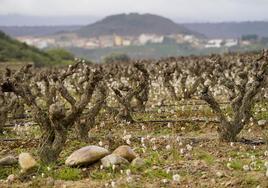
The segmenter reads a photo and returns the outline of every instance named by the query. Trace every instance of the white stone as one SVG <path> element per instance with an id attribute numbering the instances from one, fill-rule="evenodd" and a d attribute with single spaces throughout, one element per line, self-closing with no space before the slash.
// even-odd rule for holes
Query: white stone
<path id="1" fill-rule="evenodd" d="M 264 165 L 268 170 L 268 162 L 267 160 L 264 164 Z"/>
<path id="2" fill-rule="evenodd" d="M 75 151 L 66 159 L 65 164 L 68 166 L 72 166 L 87 165 L 91 164 L 99 160 L 109 154 L 109 152 L 107 149 L 97 146 L 85 146 L 87 147 L 80 148 L 80 149 Z"/>
<path id="3" fill-rule="evenodd" d="M 264 126 L 267 122 L 267 120 L 261 119 L 263 120 L 259 120 L 258 123 L 259 126 Z"/>
<path id="4" fill-rule="evenodd" d="M 113 180 L 111 183 L 112 188 L 113 186 L 114 188 L 116 184 Z"/>
<path id="5" fill-rule="evenodd" d="M 171 148 L 170 144 L 169 146 L 168 144 L 166 147 L 167 150 L 170 150 Z"/>
<path id="6" fill-rule="evenodd" d="M 216 176 L 220 178 L 224 176 L 224 174 L 222 172 L 218 171 L 216 172 Z"/>
<path id="7" fill-rule="evenodd" d="M 180 182 L 181 180 L 181 176 L 178 174 L 174 174 L 176 175 L 172 175 L 174 176 L 172 177 L 174 182 Z"/>
<path id="8" fill-rule="evenodd" d="M 161 182 L 165 184 L 168 183 L 168 179 L 162 179 Z"/>
<path id="9" fill-rule="evenodd" d="M 243 165 L 243 170 L 245 171 L 249 171 L 250 169 L 251 168 L 247 165 Z"/>

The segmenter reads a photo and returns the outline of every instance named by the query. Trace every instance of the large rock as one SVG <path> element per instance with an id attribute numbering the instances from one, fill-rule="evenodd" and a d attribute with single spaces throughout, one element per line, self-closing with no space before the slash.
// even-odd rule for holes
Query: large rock
<path id="1" fill-rule="evenodd" d="M 123 146 L 119 146 L 116 150 L 114 150 L 113 154 L 117 155 L 126 159 L 130 162 L 137 157 L 137 155 L 130 147 L 126 145 L 121 145 Z"/>
<path id="2" fill-rule="evenodd" d="M 129 164 L 128 160 L 127 160 L 124 158 L 114 154 L 111 154 L 101 159 L 101 162 L 104 168 L 107 168 L 114 165 L 125 165 Z"/>
<path id="3" fill-rule="evenodd" d="M 109 152 L 107 149 L 97 146 L 85 146 L 87 147 L 80 148 L 80 149 L 75 151 L 66 159 L 65 164 L 68 166 L 75 166 L 88 165 L 93 163 L 99 160 L 109 154 Z"/>
<path id="4" fill-rule="evenodd" d="M 9 155 L 1 159 L 0 160 L 0 166 L 13 165 L 18 163 L 18 161 L 14 156 L 10 155 Z"/>
<path id="5" fill-rule="evenodd" d="M 27 171 L 37 166 L 37 164 L 36 160 L 32 157 L 30 153 L 21 153 L 19 156 L 19 164 L 23 171 Z"/>

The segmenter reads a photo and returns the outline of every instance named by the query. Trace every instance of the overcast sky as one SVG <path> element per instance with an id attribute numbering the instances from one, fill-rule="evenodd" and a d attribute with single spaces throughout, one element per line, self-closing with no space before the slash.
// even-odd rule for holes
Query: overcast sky
<path id="1" fill-rule="evenodd" d="M 142 13 L 151 13 L 165 16 L 172 19 L 177 22 L 196 22 L 194 21 L 202 22 L 231 21 L 264 20 L 268 21 L 268 0 L 0 0 L 0 15 L 14 14 L 18 14 L 40 16 L 66 16 L 64 15 L 73 16 L 91 16 L 99 18 L 112 14 L 135 12 Z"/>

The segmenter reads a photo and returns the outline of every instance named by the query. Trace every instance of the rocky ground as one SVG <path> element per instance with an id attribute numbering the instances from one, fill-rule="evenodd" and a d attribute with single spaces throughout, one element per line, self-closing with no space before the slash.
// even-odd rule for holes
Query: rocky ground
<path id="1" fill-rule="evenodd" d="M 0 166 L 0 187 L 68 187 L 72 188 L 77 187 L 166 187 L 257 187 L 261 188 L 268 187 L 268 176 L 267 172 L 268 164 L 268 145 L 264 143 L 268 130 L 267 126 L 263 128 L 254 123 L 249 124 L 240 135 L 241 141 L 233 143 L 222 143 L 217 140 L 216 122 L 189 122 L 185 121 L 171 122 L 167 120 L 182 117 L 189 118 L 192 113 L 183 112 L 172 113 L 172 116 L 167 113 L 143 113 L 135 114 L 135 119 L 143 123 L 127 124 L 120 124 L 104 118 L 90 132 L 91 141 L 87 143 L 78 141 L 73 131 L 71 132 L 65 148 L 57 162 L 48 166 L 40 163 L 37 156 L 36 149 L 38 142 L 39 130 L 33 126 L 27 127 L 27 130 L 7 130 L 0 143 L 0 159 L 7 155 L 14 156 L 9 158 L 10 165 Z M 97 159 L 79 167 L 70 163 L 73 152 L 83 147 L 92 145 L 101 147 L 102 155 Z M 127 155 L 115 152 L 116 148 L 128 144 Z M 30 153 L 30 163 L 25 167 L 22 163 L 25 152 Z M 122 158 L 112 156 L 107 160 L 99 160 L 113 152 Z M 205 117 L 213 117 L 210 112 L 206 112 Z M 31 168 L 27 173 L 23 173 L 24 168 Z M 160 119 L 165 120 L 161 122 L 154 121 Z"/>

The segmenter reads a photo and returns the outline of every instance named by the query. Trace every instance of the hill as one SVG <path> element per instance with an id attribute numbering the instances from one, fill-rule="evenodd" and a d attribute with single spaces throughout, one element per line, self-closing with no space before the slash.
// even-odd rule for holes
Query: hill
<path id="1" fill-rule="evenodd" d="M 181 25 L 175 23 L 171 20 L 164 17 L 159 16 L 150 14 L 142 14 L 133 13 L 129 14 L 120 14 L 107 17 L 93 24 L 82 27 L 75 32 L 82 37 L 96 37 L 106 35 L 111 35 L 115 34 L 123 36 L 137 36 L 143 33 L 151 33 L 161 35 L 178 34 L 176 33 L 185 34 L 190 34 L 194 35 L 203 36 L 195 32 L 193 32 Z"/>
<path id="2" fill-rule="evenodd" d="M 255 34 L 261 37 L 268 37 L 268 22 L 262 21 L 254 21 L 250 22 L 236 22 L 216 23 L 187 23 L 182 25 L 187 28 L 196 32 L 204 34 L 206 37 L 211 38 L 239 38 L 243 35 Z"/>
<path id="3" fill-rule="evenodd" d="M 15 62 L 13 61 L 20 62 L 31 62 L 38 66 L 49 65 L 59 64 L 66 63 L 72 59 L 73 59 L 73 55 L 68 52 L 60 49 L 47 51 L 47 52 L 40 50 L 37 48 L 18 41 L 14 39 L 13 39 L 4 33 L 5 32 L 0 31 L 0 63 L 3 62 Z"/>

